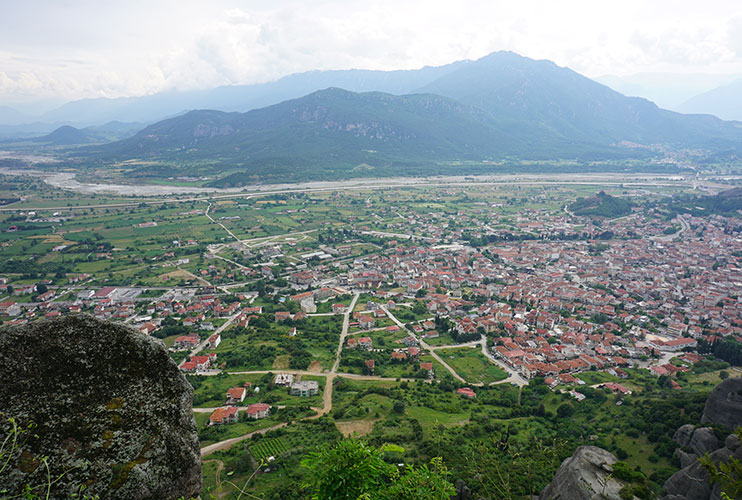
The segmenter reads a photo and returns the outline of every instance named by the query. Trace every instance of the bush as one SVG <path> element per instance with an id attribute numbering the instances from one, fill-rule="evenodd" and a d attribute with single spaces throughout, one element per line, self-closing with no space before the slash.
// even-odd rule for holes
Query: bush
<path id="1" fill-rule="evenodd" d="M 574 412 L 574 408 L 571 404 L 565 403 L 564 403 L 557 408 L 557 415 L 561 418 L 565 418 L 571 416 Z"/>

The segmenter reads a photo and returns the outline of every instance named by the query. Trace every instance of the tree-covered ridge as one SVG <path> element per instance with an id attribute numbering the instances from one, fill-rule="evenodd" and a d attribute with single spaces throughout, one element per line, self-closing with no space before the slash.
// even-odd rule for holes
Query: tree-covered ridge
<path id="1" fill-rule="evenodd" d="M 706 196 L 695 196 L 691 195 L 677 196 L 668 202 L 668 207 L 672 212 L 679 213 L 690 213 L 696 216 L 710 215 L 714 214 L 727 215 L 732 216 L 739 213 L 742 208 L 742 188 L 733 188 L 714 195 Z"/>
<path id="2" fill-rule="evenodd" d="M 212 186 L 228 187 L 260 182 L 410 175 L 468 174 L 480 172 L 469 163 L 490 172 L 524 160 L 568 159 L 571 163 L 633 158 L 641 160 L 655 155 L 645 146 L 661 144 L 671 148 L 703 147 L 711 155 L 734 156 L 742 145 L 742 126 L 709 116 L 683 115 L 663 110 L 643 99 L 626 97 L 572 71 L 547 61 L 536 61 L 510 53 L 496 53 L 476 61 L 467 62 L 403 95 L 378 92 L 359 93 L 332 87 L 245 113 L 198 110 L 152 124 L 131 138 L 86 149 L 82 154 L 108 164 L 131 160 L 157 161 L 155 168 L 132 165 L 134 176 L 163 176 L 159 169 L 178 168 L 182 175 L 204 174 L 217 177 Z"/>
<path id="3" fill-rule="evenodd" d="M 587 198 L 580 197 L 568 207 L 576 215 L 612 218 L 621 216 L 630 213 L 633 205 L 630 201 L 610 195 L 601 190 L 597 195 Z"/>

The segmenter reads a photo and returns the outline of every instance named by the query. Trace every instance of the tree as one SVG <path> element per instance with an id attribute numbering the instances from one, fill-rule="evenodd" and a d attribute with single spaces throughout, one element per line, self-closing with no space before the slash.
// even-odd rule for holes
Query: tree
<path id="1" fill-rule="evenodd" d="M 727 379 L 729 376 L 729 372 L 722 370 L 719 374 L 720 379 L 723 380 Z"/>
<path id="2" fill-rule="evenodd" d="M 403 414 L 405 410 L 406 405 L 405 405 L 404 401 L 400 400 L 396 400 L 393 405 L 393 412 L 399 414 Z"/>
<path id="3" fill-rule="evenodd" d="M 574 407 L 570 404 L 566 403 L 564 403 L 557 408 L 557 415 L 561 418 L 563 418 L 568 417 L 572 415 L 574 411 Z"/>
<path id="4" fill-rule="evenodd" d="M 302 461 L 302 466 L 311 470 L 313 499 L 320 500 L 448 500 L 456 491 L 447 480 L 449 474 L 440 457 L 432 459 L 429 464 L 418 467 L 408 466 L 402 474 L 395 466 L 383 461 L 384 449 L 372 447 L 360 439 L 346 439 L 334 445 L 312 453 Z"/>
<path id="5" fill-rule="evenodd" d="M 456 492 L 454 488 L 446 479 L 450 474 L 444 465 L 441 457 L 434 457 L 429 463 L 416 468 L 410 465 L 405 469 L 405 473 L 401 475 L 397 472 L 392 478 L 392 484 L 378 497 L 387 500 L 447 500 Z"/>

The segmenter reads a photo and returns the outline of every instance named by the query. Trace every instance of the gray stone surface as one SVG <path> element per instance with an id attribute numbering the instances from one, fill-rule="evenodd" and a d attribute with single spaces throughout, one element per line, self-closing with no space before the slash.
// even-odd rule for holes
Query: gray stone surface
<path id="1" fill-rule="evenodd" d="M 690 500 L 721 500 L 720 489 L 718 483 L 712 487 L 709 482 L 709 475 L 696 459 L 686 466 L 669 478 L 664 484 L 664 488 L 668 494 L 662 500 L 676 500 L 680 498 Z M 731 436 L 725 441 L 732 447 L 723 447 L 709 454 L 715 464 L 728 461 L 732 457 L 742 460 L 742 449 L 736 436 Z"/>
<path id="2" fill-rule="evenodd" d="M 542 500 L 620 500 L 619 492 L 622 487 L 622 483 L 610 477 L 612 470 L 612 466 L 617 460 L 610 452 L 593 446 L 583 446 L 578 448 L 572 456 L 568 458 L 561 464 L 552 481 L 542 492 L 537 499 Z"/>
<path id="3" fill-rule="evenodd" d="M 678 429 L 673 436 L 673 440 L 681 447 L 684 447 L 688 445 L 693 435 L 695 428 L 694 424 L 685 424 Z"/>
<path id="4" fill-rule="evenodd" d="M 710 453 L 720 448 L 720 445 L 712 429 L 708 427 L 700 428 L 695 430 L 688 445 L 692 452 L 698 456 L 703 456 L 706 452 Z"/>
<path id="5" fill-rule="evenodd" d="M 696 428 L 691 424 L 687 424 L 680 427 L 673 436 L 673 440 L 680 446 L 675 452 L 679 459 L 681 468 L 687 467 L 696 462 L 698 457 L 714 451 L 721 447 L 712 429 L 708 427 Z"/>
<path id="6" fill-rule="evenodd" d="M 680 469 L 684 468 L 690 465 L 696 461 L 698 457 L 694 454 L 691 454 L 686 452 L 681 449 L 676 449 L 674 453 L 678 456 L 680 463 Z"/>
<path id="7" fill-rule="evenodd" d="M 201 486 L 199 442 L 192 410 L 192 388 L 170 357 L 161 342 L 127 327 L 97 320 L 88 316 L 70 316 L 15 328 L 3 328 L 0 333 L 0 436 L 8 432 L 9 417 L 25 424 L 32 421 L 37 427 L 27 434 L 11 465 L 0 474 L 0 485 L 17 492 L 25 484 L 40 485 L 45 483 L 46 471 L 40 457 L 47 456 L 52 477 L 63 476 L 52 486 L 50 499 L 67 499 L 83 484 L 88 495 L 99 495 L 101 499 L 129 500 L 190 498 L 199 494 Z"/>
<path id="8" fill-rule="evenodd" d="M 731 450 L 732 451 L 736 451 L 740 446 L 740 441 L 739 437 L 735 434 L 730 434 L 725 441 L 725 447 Z"/>
<path id="9" fill-rule="evenodd" d="M 742 426 L 742 378 L 739 377 L 725 379 L 713 389 L 706 402 L 701 422 L 722 425 L 726 426 L 730 431 L 734 431 L 737 427 Z"/>

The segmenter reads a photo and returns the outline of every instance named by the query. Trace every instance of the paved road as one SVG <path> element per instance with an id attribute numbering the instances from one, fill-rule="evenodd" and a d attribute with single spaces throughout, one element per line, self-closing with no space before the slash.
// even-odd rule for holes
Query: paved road
<path id="1" fill-rule="evenodd" d="M 189 271 L 181 268 L 182 267 L 177 267 L 177 269 L 190 277 L 190 278 L 195 279 L 204 283 L 205 284 L 210 287 L 215 287 L 210 282 L 206 280 L 201 277 L 196 275 Z"/>
<path id="2" fill-rule="evenodd" d="M 678 232 L 668 235 L 659 236 L 652 238 L 656 241 L 661 241 L 665 242 L 673 240 L 677 238 L 681 238 L 684 232 L 689 231 L 690 227 L 689 223 L 686 221 L 684 217 L 680 216 L 677 219 L 682 227 Z"/>
<path id="3" fill-rule="evenodd" d="M 292 236 L 297 236 L 304 235 L 318 231 L 317 229 L 303 231 L 293 232 L 270 236 L 247 239 L 237 239 L 237 241 L 250 248 L 267 245 L 275 242 L 275 240 Z M 209 245 L 208 249 L 210 252 L 215 254 L 220 251 L 226 246 L 231 243 L 219 243 L 221 244 Z"/>
<path id="4" fill-rule="evenodd" d="M 422 339 L 417 337 L 414 332 L 410 332 L 404 324 L 400 321 L 383 305 L 381 307 L 390 319 L 402 329 L 415 337 L 422 348 L 428 350 L 433 358 L 446 368 L 452 375 L 455 378 L 463 383 L 468 384 L 468 382 L 462 377 L 451 367 L 426 343 Z"/>
<path id="5" fill-rule="evenodd" d="M 428 350 L 431 354 L 433 358 L 443 365 L 455 378 L 463 383 L 473 386 L 482 386 L 485 384 L 468 382 L 462 377 L 435 352 L 435 350 L 447 348 L 460 348 L 480 346 L 483 354 L 487 359 L 509 373 L 509 377 L 503 380 L 491 383 L 490 385 L 494 385 L 506 383 L 514 383 L 521 387 L 529 384 L 528 381 L 523 378 L 520 374 L 497 359 L 489 353 L 487 347 L 486 338 L 483 334 L 479 341 L 473 341 L 462 344 L 438 346 L 430 346 L 420 338 L 416 336 L 421 347 Z M 413 335 L 389 310 L 382 306 L 388 317 L 399 326 Z"/>
<path id="6" fill-rule="evenodd" d="M 325 387 L 323 394 L 323 407 L 321 415 L 329 413 L 332 409 L 332 399 L 333 385 L 339 366 L 341 357 L 342 349 L 349 331 L 349 325 L 351 316 L 360 294 L 357 291 L 353 296 L 352 300 L 344 315 L 342 330 L 336 353 L 335 361 L 331 370 L 327 375 Z M 321 416 L 318 413 L 317 417 Z"/>
<path id="7" fill-rule="evenodd" d="M 284 427 L 288 424 L 284 422 L 274 426 L 254 431 L 250 433 L 213 444 L 204 447 L 200 450 L 202 458 L 214 452 L 230 448 L 233 445 L 248 439 L 255 435 L 262 434 L 280 428 Z"/>
<path id="8" fill-rule="evenodd" d="M 497 365 L 508 373 L 509 377 L 503 380 L 492 383 L 491 385 L 506 383 L 514 383 L 521 387 L 528 385 L 528 381 L 515 370 L 493 356 L 487 348 L 487 341 L 486 336 L 482 335 L 480 341 L 482 351 L 483 355 L 493 363 Z"/>
<path id="9" fill-rule="evenodd" d="M 204 212 L 204 214 L 208 219 L 222 227 L 229 235 L 237 241 L 241 240 L 233 233 L 222 223 L 213 219 L 209 213 L 212 207 L 212 203 L 210 201 L 207 207 Z"/>
<path id="10" fill-rule="evenodd" d="M 326 376 L 326 380 L 323 395 L 323 408 L 312 408 L 317 414 L 304 419 L 315 419 L 327 414 L 332 411 L 332 402 L 333 382 L 337 376 L 354 380 L 379 381 L 397 381 L 397 378 L 354 374 L 338 372 L 343 347 L 349 332 L 350 317 L 360 295 L 356 291 L 344 317 L 343 325 L 333 367 L 329 372 L 320 373 L 301 370 L 281 370 L 282 373 L 288 373 L 299 375 Z M 527 385 L 527 381 L 492 357 L 486 350 L 486 337 L 482 336 L 481 340 L 457 345 L 432 347 L 418 338 L 421 348 L 428 350 L 434 358 L 443 366 L 458 380 L 471 386 L 483 386 L 483 383 L 469 383 L 435 353 L 435 349 L 450 348 L 474 347 L 481 344 L 483 354 L 491 361 L 509 372 L 511 376 L 504 380 L 489 385 L 513 382 L 520 386 Z M 251 437 L 256 434 L 261 434 L 285 426 L 286 422 L 274 426 L 249 433 L 245 435 L 212 444 L 201 449 L 201 455 L 205 456 L 218 450 L 227 449 L 233 445 Z M 386 307 L 382 307 L 388 317 L 403 330 L 413 335 Z M 227 372 L 234 375 L 245 374 L 267 374 L 276 370 L 256 370 L 253 371 Z M 193 412 L 204 412 L 213 411 L 215 408 L 194 408 Z M 400 379 L 406 381 L 413 381 L 417 379 Z"/>
<path id="11" fill-rule="evenodd" d="M 430 237 L 425 237 L 411 234 L 393 233 L 389 232 L 373 231 L 361 231 L 361 234 L 365 234 L 369 235 L 387 237 L 396 237 L 402 239 L 417 239 L 427 241 L 438 241 L 434 238 Z"/>
<path id="12" fill-rule="evenodd" d="M 344 315 L 344 319 L 343 326 L 334 364 L 330 372 L 326 373 L 317 373 L 305 371 L 280 370 L 283 372 L 292 373 L 300 375 L 324 375 L 326 379 L 325 387 L 323 393 L 323 408 L 313 408 L 316 412 L 315 416 L 307 417 L 307 419 L 316 419 L 328 413 L 332 410 L 332 399 L 333 383 L 336 376 L 341 354 L 345 339 L 348 333 L 350 317 L 357 301 L 359 296 L 359 292 L 356 292 L 347 311 Z M 257 434 L 262 434 L 268 431 L 284 427 L 287 423 L 282 423 L 274 426 L 256 431 L 234 438 L 209 445 L 201 449 L 201 457 L 205 456 L 216 451 L 226 449 Z M 264 373 L 268 373 L 268 371 L 255 371 L 251 372 L 230 372 L 234 374 Z M 378 378 L 372 377 L 371 379 L 375 380 Z"/>
<path id="13" fill-rule="evenodd" d="M 196 347 L 193 349 L 189 355 L 192 356 L 197 354 L 204 349 L 211 335 L 220 333 L 230 326 L 234 321 L 242 312 L 241 310 L 230 317 L 228 319 L 224 324 L 219 327 L 208 337 Z"/>

